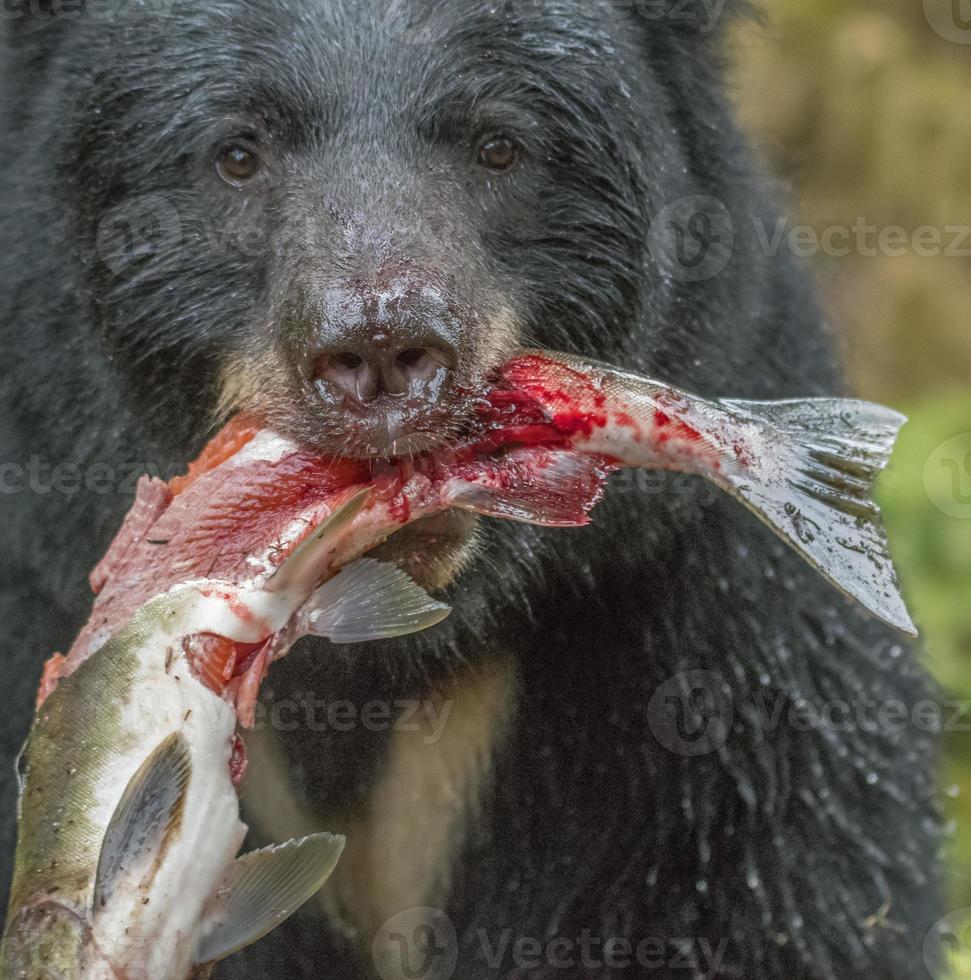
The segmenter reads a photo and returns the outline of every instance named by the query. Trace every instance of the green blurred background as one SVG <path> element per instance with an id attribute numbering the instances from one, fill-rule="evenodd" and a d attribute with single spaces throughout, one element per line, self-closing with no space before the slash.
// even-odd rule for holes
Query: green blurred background
<path id="1" fill-rule="evenodd" d="M 846 256 L 825 248 L 811 257 L 833 326 L 843 347 L 847 369 L 857 393 L 898 407 L 912 418 L 879 489 L 904 584 L 925 639 L 927 663 L 948 696 L 971 705 L 971 231 L 971 75 L 971 0 L 763 0 L 764 20 L 739 26 L 732 40 L 735 96 L 743 119 L 772 172 L 781 176 L 797 219 L 821 233 L 833 226 L 852 228 L 861 218 L 872 228 L 861 247 L 853 237 Z M 948 731 L 942 791 L 952 822 L 948 910 L 971 908 L 971 709 L 956 730 Z M 971 957 L 964 942 L 964 959 L 951 964 L 955 975 L 971 977 Z"/>

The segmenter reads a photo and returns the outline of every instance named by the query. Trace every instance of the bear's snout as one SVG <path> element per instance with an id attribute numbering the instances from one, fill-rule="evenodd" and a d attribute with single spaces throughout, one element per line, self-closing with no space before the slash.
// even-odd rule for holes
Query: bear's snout
<path id="1" fill-rule="evenodd" d="M 338 437 L 340 451 L 354 455 L 383 455 L 421 451 L 440 441 L 468 411 L 459 377 L 481 375 L 473 347 L 474 315 L 455 300 L 446 278 L 429 265 L 395 263 L 365 275 L 347 276 L 301 290 L 296 308 L 287 319 L 285 353 L 301 392 L 291 410 L 304 413 L 304 425 L 312 428 L 318 419 L 322 432 Z"/>
<path id="2" fill-rule="evenodd" d="M 437 403 L 459 358 L 460 327 L 442 289 L 429 279 L 413 273 L 384 283 L 357 283 L 326 290 L 318 322 L 310 325 L 309 381 L 323 400 L 341 399 L 353 411 L 380 411 L 385 400 L 396 399 L 404 421 L 410 413 L 423 411 Z"/>

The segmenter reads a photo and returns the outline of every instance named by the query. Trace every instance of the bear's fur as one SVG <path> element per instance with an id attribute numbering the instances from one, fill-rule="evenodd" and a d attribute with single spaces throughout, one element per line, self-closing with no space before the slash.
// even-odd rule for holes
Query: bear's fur
<path id="1" fill-rule="evenodd" d="M 465 304 L 478 307 L 484 351 L 501 330 L 533 343 L 587 354 L 710 395 L 769 398 L 837 392 L 841 383 L 808 279 L 784 251 L 768 255 L 756 230 L 775 226 L 774 194 L 755 168 L 726 102 L 717 40 L 730 13 L 713 0 L 448 0 L 207 0 L 119 0 L 54 4 L 32 0 L 0 22 L 0 334 L 4 350 L 0 437 L 4 484 L 0 584 L 7 706 L 2 765 L 11 772 L 45 656 L 68 646 L 91 604 L 86 578 L 127 510 L 138 471 L 176 472 L 199 451 L 223 411 L 256 391 L 251 379 L 273 356 L 300 275 L 329 276 L 376 240 L 388 259 L 444 267 Z M 346 651 L 304 644 L 273 671 L 266 695 L 299 719 L 259 738 L 248 808 L 256 837 L 289 835 L 301 823 L 349 832 L 348 852 L 324 899 L 216 970 L 225 977 L 449 976 L 463 977 L 702 977 L 910 980 L 923 975 L 922 941 L 937 909 L 935 735 L 914 724 L 866 725 L 856 708 L 865 703 L 916 705 L 927 691 L 911 650 L 836 593 L 737 504 L 690 479 L 618 480 L 589 529 L 557 532 L 483 521 L 475 557 L 445 591 L 455 610 L 445 625 L 406 641 Z M 275 183 L 256 201 L 218 182 L 212 148 L 257 116 L 276 152 Z M 363 706 L 421 701 L 445 719 L 438 739 L 400 724 L 313 724 L 294 706 L 308 690 L 321 701 Z M 474 173 L 468 149 L 486 126 L 514 133 L 524 149 L 520 167 L 499 179 Z M 5 880 L 14 841 L 15 785 L 0 780 Z M 792 714 L 843 703 L 838 724 L 803 724 Z"/>

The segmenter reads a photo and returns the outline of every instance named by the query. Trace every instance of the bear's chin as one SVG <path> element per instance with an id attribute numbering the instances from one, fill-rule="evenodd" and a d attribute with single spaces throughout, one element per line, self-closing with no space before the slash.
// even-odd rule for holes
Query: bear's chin
<path id="1" fill-rule="evenodd" d="M 370 552 L 368 557 L 393 563 L 403 570 L 425 589 L 438 590 L 445 588 L 466 568 L 474 556 L 478 516 L 466 511 L 450 510 L 414 522 L 395 534 L 380 546 Z"/>

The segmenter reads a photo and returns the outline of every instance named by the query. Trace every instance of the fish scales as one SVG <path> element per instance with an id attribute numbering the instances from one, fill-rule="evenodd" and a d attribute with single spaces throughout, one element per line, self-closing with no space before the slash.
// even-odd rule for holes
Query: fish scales
<path id="1" fill-rule="evenodd" d="M 608 474 L 620 467 L 673 470 L 702 476 L 742 503 L 848 597 L 905 633 L 914 629 L 900 596 L 871 487 L 889 457 L 903 416 L 871 403 L 831 398 L 762 402 L 708 399 L 582 358 L 525 350 L 503 365 L 471 399 L 465 437 L 446 451 L 393 460 L 328 459 L 247 417 L 230 421 L 183 476 L 167 483 L 143 477 L 134 505 L 90 581 L 96 594 L 92 616 L 67 654 L 48 660 L 25 750 L 15 875 L 0 958 L 3 975 L 30 979 L 50 974 L 84 980 L 124 977 L 176 980 L 262 937 L 318 889 L 339 859 L 343 839 L 324 833 L 235 858 L 246 828 L 239 819 L 237 791 L 246 764 L 238 727 L 251 723 L 254 699 L 269 665 L 305 634 L 347 643 L 398 635 L 435 625 L 449 612 L 397 569 L 361 556 L 409 522 L 454 508 L 552 527 L 582 526 L 605 491 Z"/>

